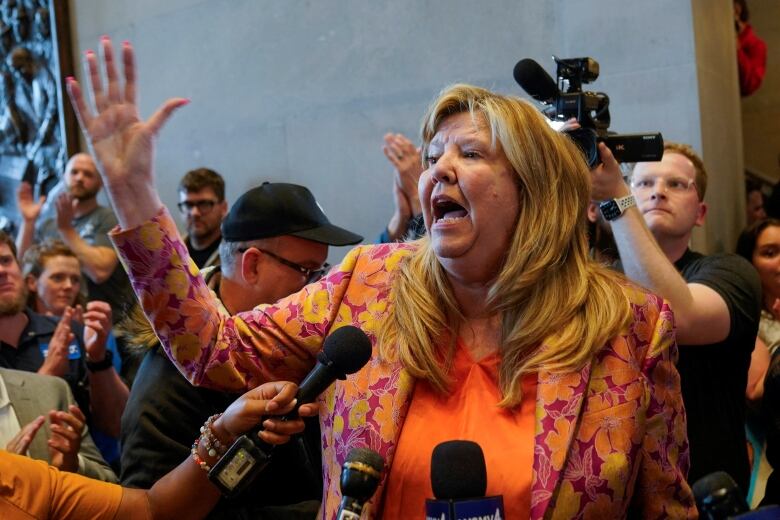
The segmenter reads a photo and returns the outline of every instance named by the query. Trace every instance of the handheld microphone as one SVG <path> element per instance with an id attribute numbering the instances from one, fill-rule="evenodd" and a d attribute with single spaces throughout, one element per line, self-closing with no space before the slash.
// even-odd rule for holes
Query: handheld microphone
<path id="1" fill-rule="evenodd" d="M 441 443 L 434 448 L 431 463 L 431 483 L 435 499 L 426 499 L 426 520 L 457 520 L 473 518 L 496 520 L 504 520 L 503 498 L 499 496 L 485 497 L 487 486 L 487 474 L 484 457 L 481 447 L 473 441 L 454 440 Z"/>
<path id="2" fill-rule="evenodd" d="M 362 330 L 353 326 L 345 326 L 336 330 L 325 339 L 323 350 L 318 353 L 316 365 L 300 384 L 296 397 L 298 401 L 297 406 L 312 402 L 337 379 L 342 380 L 346 379 L 346 375 L 359 371 L 370 359 L 372 350 L 370 340 Z"/>
<path id="3" fill-rule="evenodd" d="M 296 409 L 282 419 L 297 418 L 297 406 L 311 402 L 337 379 L 345 379 L 347 375 L 358 371 L 367 363 L 371 355 L 371 342 L 364 332 L 354 326 L 344 326 L 332 332 L 325 340 L 322 351 L 318 353 L 316 365 L 300 384 L 297 394 Z M 209 478 L 221 491 L 226 497 L 234 497 L 242 492 L 270 462 L 274 447 L 258 439 L 257 433 L 262 429 L 259 425 L 237 439 L 209 472 Z"/>
<path id="4" fill-rule="evenodd" d="M 738 485 L 728 473 L 720 471 L 706 475 L 695 482 L 692 488 L 701 520 L 764 520 L 780 518 L 780 506 L 770 506 L 751 511 Z"/>
<path id="5" fill-rule="evenodd" d="M 374 494 L 381 480 L 382 472 L 384 468 L 384 460 L 379 454 L 372 450 L 365 448 L 357 448 L 350 451 L 345 462 L 342 467 L 340 487 L 343 496 L 336 520 L 359 520 L 365 504 Z"/>
<path id="6" fill-rule="evenodd" d="M 513 73 L 515 81 L 530 95 L 536 100 L 545 103 L 550 103 L 560 96 L 560 92 L 555 81 L 536 61 L 528 58 L 520 60 L 515 66 Z"/>

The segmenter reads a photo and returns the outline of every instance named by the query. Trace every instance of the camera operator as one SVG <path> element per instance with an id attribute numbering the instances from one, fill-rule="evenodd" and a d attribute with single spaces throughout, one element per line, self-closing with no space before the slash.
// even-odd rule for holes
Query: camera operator
<path id="1" fill-rule="evenodd" d="M 688 417 L 688 434 L 691 456 L 690 483 L 714 471 L 725 471 L 733 477 L 743 492 L 747 492 L 750 472 L 744 428 L 747 373 L 759 321 L 761 288 L 756 272 L 746 260 L 733 254 L 702 255 L 688 249 L 693 228 L 703 224 L 708 209 L 704 200 L 707 178 L 703 163 L 689 146 L 666 142 L 661 162 L 639 162 L 633 171 L 630 186 L 623 180 L 618 164 L 605 144 L 598 144 L 602 164 L 592 170 L 593 199 L 601 202 L 602 212 L 610 222 L 625 273 L 630 278 L 667 299 L 674 311 L 680 356 L 678 365 L 683 398 Z"/>

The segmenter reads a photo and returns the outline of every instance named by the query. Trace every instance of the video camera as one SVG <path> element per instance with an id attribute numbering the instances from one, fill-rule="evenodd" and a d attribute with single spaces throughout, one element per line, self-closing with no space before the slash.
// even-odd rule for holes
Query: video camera
<path id="1" fill-rule="evenodd" d="M 571 136 L 582 151 L 590 168 L 600 164 L 600 159 L 597 146 L 598 142 L 604 142 L 610 149 L 618 162 L 660 161 L 663 154 L 663 139 L 661 133 L 617 134 L 608 130 L 610 124 L 609 97 L 603 92 L 582 91 L 582 85 L 595 81 L 599 74 L 599 63 L 590 57 L 562 59 L 552 56 L 557 65 L 557 84 L 539 64 L 531 59 L 519 60 L 514 69 L 514 79 L 531 97 L 545 105 L 543 111 L 550 119 L 564 121 L 575 117 L 581 128 L 565 132 Z"/>

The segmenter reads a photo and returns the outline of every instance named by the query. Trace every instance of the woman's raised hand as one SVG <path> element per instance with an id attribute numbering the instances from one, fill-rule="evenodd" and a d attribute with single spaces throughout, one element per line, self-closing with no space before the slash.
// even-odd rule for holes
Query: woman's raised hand
<path id="1" fill-rule="evenodd" d="M 129 42 L 124 42 L 121 49 L 124 79 L 123 85 L 117 72 L 112 43 L 108 37 L 103 37 L 100 42 L 107 85 L 105 89 L 101 77 L 98 56 L 92 51 L 87 51 L 85 68 L 89 81 L 94 107 L 89 107 L 85 101 L 81 86 L 74 78 L 67 78 L 67 88 L 81 128 L 97 163 L 121 226 L 126 229 L 136 226 L 154 216 L 162 204 L 155 189 L 153 167 L 155 137 L 174 111 L 189 101 L 183 98 L 170 98 L 146 122 L 140 119 L 136 102 L 136 71 L 133 50 Z"/>

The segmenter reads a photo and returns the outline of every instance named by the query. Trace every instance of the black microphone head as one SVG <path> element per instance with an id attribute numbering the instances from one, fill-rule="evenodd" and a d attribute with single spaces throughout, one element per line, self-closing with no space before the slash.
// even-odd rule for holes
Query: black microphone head
<path id="1" fill-rule="evenodd" d="M 749 507 L 739 487 L 729 474 L 721 470 L 704 476 L 696 481 L 692 487 L 697 506 L 703 519 L 719 519 L 748 511 Z"/>
<path id="2" fill-rule="evenodd" d="M 480 497 L 484 497 L 487 489 L 487 475 L 485 461 L 481 447 L 476 442 L 461 440 L 453 440 L 438 444 L 433 450 L 431 464 L 431 483 L 434 496 L 441 500 L 459 500 Z"/>
<path id="3" fill-rule="evenodd" d="M 364 464 L 375 470 L 377 472 L 381 473 L 384 468 L 384 460 L 380 454 L 373 450 L 366 448 L 353 448 L 349 453 L 345 462 L 345 463 L 359 463 Z"/>
<path id="4" fill-rule="evenodd" d="M 515 81 L 530 95 L 539 102 L 550 102 L 559 96 L 560 92 L 555 81 L 552 78 L 537 62 L 531 59 L 523 59 L 516 64 L 513 72 Z"/>
<path id="5" fill-rule="evenodd" d="M 369 337 L 360 329 L 353 326 L 344 326 L 335 330 L 324 340 L 323 353 L 332 364 L 332 368 L 336 373 L 345 375 L 354 373 L 361 369 L 370 359 L 372 352 L 372 347 Z"/>
<path id="6" fill-rule="evenodd" d="M 363 502 L 371 498 L 375 492 L 381 479 L 382 472 L 384 468 L 384 459 L 375 451 L 365 448 L 355 448 L 350 451 L 342 468 L 340 483 L 342 495 Z"/>

